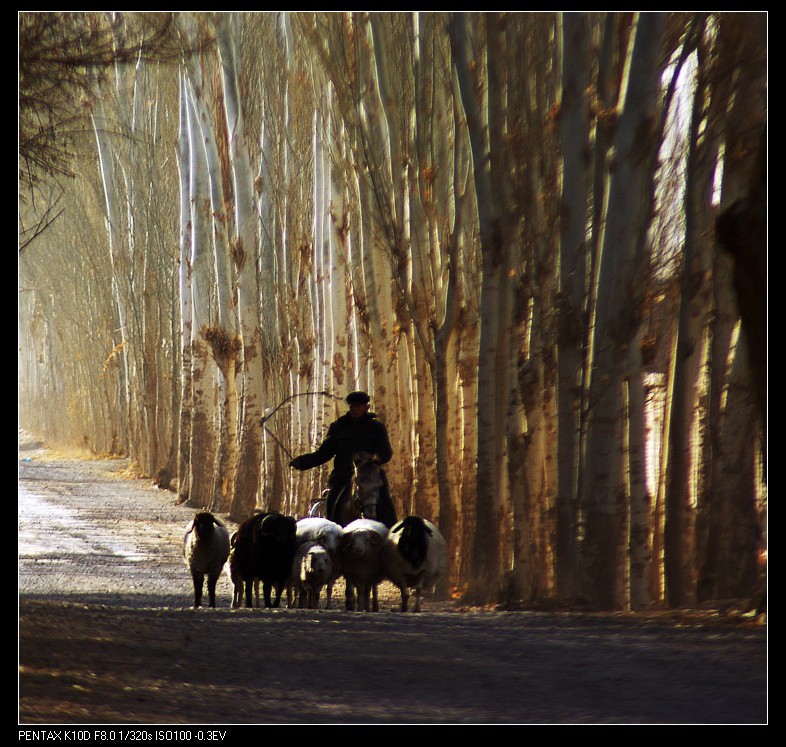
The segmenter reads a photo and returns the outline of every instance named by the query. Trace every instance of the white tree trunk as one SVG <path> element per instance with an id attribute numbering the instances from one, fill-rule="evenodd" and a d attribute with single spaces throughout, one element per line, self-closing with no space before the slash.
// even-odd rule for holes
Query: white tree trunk
<path id="1" fill-rule="evenodd" d="M 241 344 L 239 335 L 235 294 L 233 287 L 229 230 L 232 216 L 228 210 L 223 188 L 221 163 L 216 135 L 217 129 L 213 110 L 208 101 L 209 90 L 206 86 L 200 60 L 193 57 L 187 59 L 190 92 L 204 147 L 209 177 L 217 296 L 217 319 L 215 325 L 200 331 L 210 344 L 212 353 L 223 378 L 222 385 L 221 423 L 215 472 L 216 478 L 212 510 L 229 512 L 237 467 L 238 447 L 238 403 L 236 369 Z"/>
<path id="2" fill-rule="evenodd" d="M 190 471 L 188 483 L 189 505 L 199 508 L 210 507 L 214 494 L 214 487 L 217 442 L 216 433 L 220 426 L 216 409 L 216 399 L 219 382 L 219 374 L 203 332 L 212 326 L 211 313 L 212 261 L 211 240 L 211 211 L 207 169 L 204 150 L 201 141 L 201 133 L 191 101 L 188 96 L 188 127 L 190 178 L 189 184 L 190 214 L 188 229 L 190 233 L 190 256 L 188 260 L 192 306 L 191 311 L 192 322 L 190 338 L 183 343 L 190 346 L 190 370 L 185 373 L 191 379 L 191 427 L 188 434 L 189 442 Z"/>
<path id="3" fill-rule="evenodd" d="M 243 401 L 243 418 L 231 511 L 232 517 L 240 521 L 254 512 L 260 483 L 262 454 L 261 423 L 263 412 L 264 377 L 262 339 L 259 317 L 257 270 L 259 251 L 259 216 L 256 210 L 254 190 L 254 178 L 246 140 L 244 119 L 238 85 L 239 71 L 236 57 L 234 15 L 218 15 L 217 38 L 223 68 L 224 99 L 233 175 L 235 207 L 235 240 L 232 250 L 236 279 L 238 311 L 243 349 L 242 356 L 244 378 Z"/>
<path id="4" fill-rule="evenodd" d="M 179 258 L 179 284 L 181 331 L 181 397 L 179 417 L 178 475 L 177 488 L 180 503 L 186 501 L 190 492 L 190 445 L 191 441 L 193 397 L 192 376 L 193 301 L 191 275 L 192 227 L 190 182 L 192 170 L 190 156 L 188 101 L 183 71 L 179 74 L 180 116 L 177 155 L 180 180 L 180 205 L 179 228 L 180 253 Z"/>
<path id="5" fill-rule="evenodd" d="M 108 123 L 100 96 L 98 102 L 99 114 L 93 116 L 93 124 L 99 160 L 99 166 L 105 203 L 105 215 L 109 246 L 110 263 L 112 270 L 111 285 L 113 301 L 117 318 L 117 335 L 114 340 L 114 348 L 120 360 L 120 389 L 122 396 L 122 419 L 119 431 L 127 439 L 129 426 L 131 422 L 130 365 L 127 349 L 128 337 L 126 302 L 121 275 L 126 264 L 121 257 L 121 224 L 115 181 L 114 157 L 107 136 Z"/>

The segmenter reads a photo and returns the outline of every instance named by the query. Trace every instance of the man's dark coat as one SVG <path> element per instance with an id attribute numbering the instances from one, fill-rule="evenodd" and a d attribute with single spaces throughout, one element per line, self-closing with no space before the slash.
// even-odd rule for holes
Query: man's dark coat
<path id="1" fill-rule="evenodd" d="M 326 436 L 316 451 L 295 457 L 290 465 L 299 470 L 311 469 L 334 459 L 333 469 L 329 478 L 329 485 L 334 504 L 336 495 L 351 481 L 354 471 L 352 459 L 354 453 L 364 451 L 376 454 L 379 464 L 386 464 L 392 457 L 392 451 L 386 427 L 371 413 L 367 413 L 359 418 L 353 418 L 348 414 L 343 415 L 331 424 Z M 380 501 L 387 501 L 388 505 L 378 505 L 378 516 L 385 516 L 379 519 L 387 524 L 392 513 L 395 524 L 395 515 L 389 495 L 380 496 Z M 387 494 L 387 481 L 384 477 Z M 329 510 L 327 517 L 331 518 Z"/>

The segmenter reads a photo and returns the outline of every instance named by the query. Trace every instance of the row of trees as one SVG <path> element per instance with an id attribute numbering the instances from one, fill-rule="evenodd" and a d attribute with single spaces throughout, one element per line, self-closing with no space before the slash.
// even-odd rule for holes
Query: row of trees
<path id="1" fill-rule="evenodd" d="M 395 447 L 389 475 L 397 510 L 437 519 L 452 548 L 451 590 L 471 601 L 583 602 L 606 610 L 750 595 L 760 581 L 764 506 L 762 495 L 763 412 L 749 363 L 746 329 L 740 343 L 735 277 L 766 263 L 766 242 L 744 241 L 733 253 L 719 250 L 715 229 L 718 214 L 737 214 L 758 183 L 757 156 L 766 121 L 766 14 L 624 13 L 282 13 L 20 14 L 20 144 L 46 95 L 25 97 L 29 82 L 69 69 L 69 120 L 76 100 L 85 127 L 71 128 L 55 170 L 20 153 L 20 423 L 43 437 L 133 457 L 142 472 L 177 490 L 181 500 L 242 519 L 258 506 L 302 515 L 327 478 L 324 469 L 297 475 L 287 467 L 292 454 L 313 449 L 353 388 L 367 389 Z M 76 38 L 80 49 L 102 45 L 115 52 L 99 62 L 68 60 L 66 40 Z M 61 55 L 43 55 L 40 40 L 63 47 Z M 56 183 L 62 215 L 50 221 Z M 764 298 L 765 284 L 754 276 L 754 299 Z"/>

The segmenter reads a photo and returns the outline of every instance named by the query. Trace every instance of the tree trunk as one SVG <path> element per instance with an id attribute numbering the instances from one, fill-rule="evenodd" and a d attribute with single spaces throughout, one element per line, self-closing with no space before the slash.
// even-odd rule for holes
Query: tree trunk
<path id="1" fill-rule="evenodd" d="M 710 269 L 710 248 L 707 240 L 709 225 L 705 219 L 710 203 L 716 162 L 717 146 L 699 131 L 705 127 L 702 103 L 707 93 L 700 80 L 693 102 L 693 114 L 689 134 L 685 195 L 686 213 L 681 288 L 669 409 L 669 439 L 667 444 L 666 513 L 664 532 L 664 558 L 667 601 L 672 608 L 691 603 L 695 598 L 695 578 L 693 570 L 695 554 L 695 494 L 693 488 L 699 455 L 695 430 L 703 361 L 705 357 L 706 327 L 710 310 L 709 281 Z"/>
<path id="2" fill-rule="evenodd" d="M 262 449 L 261 428 L 264 382 L 262 338 L 259 317 L 257 274 L 259 250 L 259 216 L 255 210 L 254 180 L 246 142 L 244 116 L 240 99 L 238 81 L 239 74 L 234 41 L 237 34 L 234 24 L 235 15 L 218 15 L 217 40 L 222 62 L 225 107 L 234 187 L 236 237 L 232 246 L 237 292 L 237 302 L 242 344 L 242 362 L 244 377 L 242 412 L 243 416 L 239 442 L 239 452 L 230 515 L 239 522 L 251 515 L 256 505 L 261 476 Z"/>
<path id="3" fill-rule="evenodd" d="M 191 96 L 205 152 L 210 187 L 217 299 L 216 322 L 208 328 L 198 330 L 208 344 L 222 378 L 221 390 L 219 438 L 211 510 L 229 512 L 237 465 L 238 431 L 237 366 L 242 343 L 238 331 L 237 300 L 233 285 L 229 231 L 231 216 L 225 194 L 218 140 L 218 123 L 207 100 L 208 92 L 205 86 L 200 59 L 189 59 L 187 65 Z"/>
<path id="4" fill-rule="evenodd" d="M 189 225 L 191 253 L 188 262 L 191 285 L 191 335 L 183 344 L 189 346 L 189 355 L 183 357 L 190 362 L 190 369 L 185 372 L 190 381 L 191 399 L 183 401 L 191 408 L 189 430 L 182 435 L 188 439 L 189 458 L 188 493 L 188 505 L 198 508 L 207 508 L 212 504 L 214 472 L 217 445 L 215 435 L 217 425 L 216 412 L 217 371 L 203 332 L 211 327 L 210 309 L 211 303 L 211 253 L 209 248 L 211 216 L 207 170 L 196 113 L 189 101 L 188 108 L 188 124 L 190 181 L 189 185 L 190 209 Z"/>
<path id="5" fill-rule="evenodd" d="M 564 599 L 574 599 L 577 556 L 577 478 L 580 428 L 581 424 L 581 387 L 586 331 L 586 315 L 587 219 L 589 180 L 589 117 L 587 96 L 590 80 L 590 23 L 585 13 L 565 13 L 562 17 L 562 99 L 560 109 L 560 140 L 563 164 L 559 272 L 557 339 L 557 403 L 558 419 L 555 570 L 558 595 Z"/>
<path id="6" fill-rule="evenodd" d="M 496 114 L 503 93 L 498 73 L 492 76 L 494 52 L 489 55 L 489 106 L 487 115 L 478 99 L 471 61 L 469 32 L 464 14 L 455 14 L 450 22 L 451 44 L 471 146 L 482 260 L 482 276 L 480 296 L 480 337 L 477 404 L 477 505 L 473 546 L 473 586 L 468 595 L 478 602 L 488 602 L 498 598 L 501 587 L 503 500 L 503 477 L 507 467 L 504 455 L 505 423 L 507 415 L 509 336 L 511 292 L 508 281 L 508 253 L 499 205 L 492 187 L 491 159 L 493 147 L 501 147 L 499 140 L 491 143 L 484 135 L 486 121 L 494 136 L 500 135 L 499 123 L 487 118 Z M 493 18 L 487 25 L 490 37 L 487 41 L 489 52 L 500 42 L 500 29 Z"/>
<path id="7" fill-rule="evenodd" d="M 191 280 L 192 230 L 191 199 L 190 183 L 192 171 L 190 152 L 188 101 L 183 70 L 179 76 L 180 92 L 180 125 L 177 150 L 180 179 L 180 230 L 179 285 L 181 329 L 181 397 L 179 414 L 179 429 L 177 490 L 179 503 L 189 500 L 191 471 L 190 447 L 192 424 L 193 395 L 192 366 L 193 300 Z"/>
<path id="8" fill-rule="evenodd" d="M 593 606 L 604 609 L 623 609 L 626 603 L 624 587 L 626 490 L 621 482 L 623 454 L 623 425 L 626 419 L 623 395 L 623 381 L 627 351 L 638 328 L 637 316 L 640 312 L 632 298 L 633 291 L 640 283 L 645 236 L 652 207 L 651 186 L 654 173 L 654 151 L 659 142 L 652 137 L 658 122 L 660 44 L 665 20 L 663 13 L 639 14 L 632 47 L 624 106 L 620 114 L 615 141 L 616 156 L 609 182 L 609 194 L 598 279 L 585 469 L 586 475 L 584 509 L 587 524 L 582 558 L 587 572 L 585 595 Z"/>
<path id="9" fill-rule="evenodd" d="M 108 236 L 110 262 L 112 273 L 110 280 L 115 313 L 117 318 L 113 348 L 117 352 L 120 363 L 118 386 L 122 396 L 120 425 L 117 432 L 127 446 L 128 443 L 129 425 L 132 421 L 130 386 L 130 374 L 127 348 L 128 332 L 125 294 L 122 289 L 123 280 L 122 275 L 125 264 L 122 260 L 121 237 L 121 226 L 115 182 L 114 158 L 107 136 L 107 120 L 102 103 L 98 115 L 93 117 L 93 124 L 99 159 L 99 166 L 104 195 Z"/>
<path id="10" fill-rule="evenodd" d="M 642 330 L 640 329 L 628 349 L 628 365 L 626 377 L 628 475 L 629 512 L 628 525 L 629 605 L 631 609 L 643 609 L 651 605 L 650 582 L 652 562 L 651 519 L 651 498 L 649 494 L 646 477 L 646 418 L 645 369 L 642 354 Z"/>

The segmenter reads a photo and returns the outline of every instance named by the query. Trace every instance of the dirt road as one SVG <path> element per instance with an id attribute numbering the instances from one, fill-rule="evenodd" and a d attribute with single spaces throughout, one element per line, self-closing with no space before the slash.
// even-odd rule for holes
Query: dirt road
<path id="1" fill-rule="evenodd" d="M 609 724 L 720 723 L 761 724 L 767 721 L 766 625 L 739 616 L 686 612 L 662 616 L 600 615 L 466 609 L 447 603 L 427 602 L 422 614 L 401 614 L 391 589 L 385 589 L 383 611 L 373 615 L 338 610 L 231 610 L 229 579 L 219 582 L 219 609 L 190 609 L 190 580 L 180 554 L 181 532 L 194 511 L 174 504 L 174 497 L 128 475 L 123 461 L 84 461 L 59 458 L 28 442 L 19 451 L 19 720 L 20 724 L 163 725 L 304 724 Z"/>

